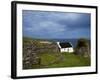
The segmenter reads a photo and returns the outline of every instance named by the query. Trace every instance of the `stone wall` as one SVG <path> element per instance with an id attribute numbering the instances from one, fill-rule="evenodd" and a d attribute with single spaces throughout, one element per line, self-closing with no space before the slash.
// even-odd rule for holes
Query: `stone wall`
<path id="1" fill-rule="evenodd" d="M 34 41 L 32 42 L 27 42 L 24 44 L 23 45 L 23 69 L 29 69 L 33 67 L 31 66 L 35 64 L 36 65 L 41 65 L 41 60 L 39 56 L 38 55 L 38 54 L 48 52 L 52 54 L 52 53 L 56 53 L 59 52 L 58 46 L 54 43 L 50 44 L 46 44 L 43 46 L 38 46 L 36 45 L 40 43 L 35 44 L 37 43 L 34 43 Z"/>

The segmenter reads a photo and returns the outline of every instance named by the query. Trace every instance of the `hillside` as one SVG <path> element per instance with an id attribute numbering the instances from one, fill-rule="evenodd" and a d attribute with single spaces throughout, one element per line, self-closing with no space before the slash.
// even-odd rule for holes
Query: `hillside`
<path id="1" fill-rule="evenodd" d="M 73 54 L 75 53 L 70 53 L 70 54 L 66 52 L 64 53 L 60 53 L 57 45 L 55 42 L 45 40 L 41 39 L 37 39 L 25 38 L 24 36 L 23 41 L 23 69 L 30 69 L 43 68 L 47 68 L 62 67 L 71 67 L 86 66 L 90 66 L 90 57 L 85 57 L 78 55 Z"/>

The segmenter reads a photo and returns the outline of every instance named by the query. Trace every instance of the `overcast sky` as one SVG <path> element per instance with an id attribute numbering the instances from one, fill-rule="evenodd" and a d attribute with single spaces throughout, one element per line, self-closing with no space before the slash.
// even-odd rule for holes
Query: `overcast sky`
<path id="1" fill-rule="evenodd" d="M 24 10 L 23 11 L 22 15 L 23 17 L 23 36 L 27 37 L 38 38 L 44 38 L 55 39 L 53 38 L 60 39 L 67 39 L 71 38 L 69 39 L 78 38 L 90 38 L 90 19 L 91 21 L 90 16 L 91 18 L 90 14 L 84 13 L 75 13 L 59 12 L 52 12 L 40 11 Z"/>

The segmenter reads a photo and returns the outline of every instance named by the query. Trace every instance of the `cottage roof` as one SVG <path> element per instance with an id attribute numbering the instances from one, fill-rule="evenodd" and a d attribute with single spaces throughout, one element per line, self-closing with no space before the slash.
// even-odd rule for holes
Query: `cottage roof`
<path id="1" fill-rule="evenodd" d="M 60 48 L 65 48 L 72 47 L 72 45 L 68 42 L 62 42 L 58 44 L 62 47 Z"/>

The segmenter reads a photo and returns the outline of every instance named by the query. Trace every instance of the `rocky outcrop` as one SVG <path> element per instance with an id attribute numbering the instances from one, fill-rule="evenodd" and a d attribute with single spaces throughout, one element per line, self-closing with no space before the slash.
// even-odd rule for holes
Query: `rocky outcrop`
<path id="1" fill-rule="evenodd" d="M 79 39 L 77 43 L 77 45 L 75 49 L 75 54 L 81 55 L 85 57 L 91 56 L 90 55 L 90 41 L 85 39 Z"/>

